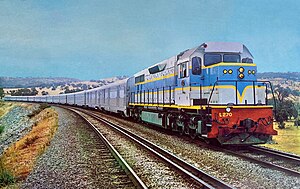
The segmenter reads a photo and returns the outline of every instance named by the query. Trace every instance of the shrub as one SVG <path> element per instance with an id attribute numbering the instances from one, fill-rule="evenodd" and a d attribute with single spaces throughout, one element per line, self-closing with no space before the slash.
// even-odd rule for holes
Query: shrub
<path id="1" fill-rule="evenodd" d="M 34 143 L 39 137 L 37 136 L 32 136 L 34 137 L 30 137 L 26 138 L 24 145 L 25 143 L 25 147 L 30 145 Z"/>
<path id="2" fill-rule="evenodd" d="M 15 183 L 15 179 L 13 175 L 7 170 L 4 167 L 3 162 L 4 161 L 0 160 L 0 187 L 3 187 L 7 185 Z"/>
<path id="3" fill-rule="evenodd" d="M 40 104 L 40 107 L 38 107 L 42 110 L 41 111 L 45 109 L 50 107 L 50 105 L 46 103 L 44 103 Z"/>
<path id="4" fill-rule="evenodd" d="M 4 126 L 0 125 L 0 134 L 2 134 L 4 130 Z"/>
<path id="5" fill-rule="evenodd" d="M 33 111 L 31 112 L 33 113 L 28 114 L 28 117 L 31 118 L 38 114 L 43 110 L 50 107 L 50 105 L 46 103 L 43 103 L 39 105 L 39 108 Z"/>

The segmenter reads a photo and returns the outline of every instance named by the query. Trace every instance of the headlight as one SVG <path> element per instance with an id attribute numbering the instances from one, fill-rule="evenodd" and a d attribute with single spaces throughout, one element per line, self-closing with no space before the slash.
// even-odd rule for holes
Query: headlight
<path id="1" fill-rule="evenodd" d="M 225 68 L 223 71 L 223 74 L 227 74 L 227 70 Z"/>
<path id="2" fill-rule="evenodd" d="M 242 67 L 240 67 L 238 71 L 241 73 L 243 73 L 244 72 L 244 68 Z"/>
<path id="3" fill-rule="evenodd" d="M 251 70 L 248 70 L 248 74 L 251 74 Z"/>
<path id="4" fill-rule="evenodd" d="M 255 74 L 255 70 L 252 70 L 252 74 Z"/>
<path id="5" fill-rule="evenodd" d="M 237 76 L 241 79 L 245 78 L 244 77 L 244 74 L 242 73 L 241 73 Z"/>
<path id="6" fill-rule="evenodd" d="M 231 110 L 230 106 L 229 108 L 228 106 L 226 109 L 226 113 L 227 111 L 229 113 Z"/>
<path id="7" fill-rule="evenodd" d="M 229 74 L 232 74 L 233 72 L 230 68 L 228 71 Z"/>

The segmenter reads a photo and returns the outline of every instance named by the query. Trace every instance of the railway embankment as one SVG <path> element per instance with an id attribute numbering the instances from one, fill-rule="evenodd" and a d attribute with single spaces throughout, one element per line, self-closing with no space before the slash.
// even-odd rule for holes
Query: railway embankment
<path id="1" fill-rule="evenodd" d="M 20 103 L 0 102 L 0 125 L 2 129 L 1 128 L 0 143 L 0 154 L 2 154 L 5 149 L 9 146 L 17 141 L 27 134 L 31 129 L 35 123 L 35 121 L 29 116 L 32 115 L 39 110 L 39 105 L 36 105 L 38 104 L 32 105 Z"/>
<path id="2" fill-rule="evenodd" d="M 33 104 L 0 102 L 0 125 L 1 129 L 0 136 L 0 187 L 4 187 L 8 185 L 12 185 L 18 188 L 21 182 L 26 178 L 33 168 L 38 157 L 45 151 L 56 131 L 58 115 L 52 108 L 44 104 Z"/>

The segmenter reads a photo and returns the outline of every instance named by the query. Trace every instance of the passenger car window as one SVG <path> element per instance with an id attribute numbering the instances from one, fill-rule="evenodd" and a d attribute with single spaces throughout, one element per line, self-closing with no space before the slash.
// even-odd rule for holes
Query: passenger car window
<path id="1" fill-rule="evenodd" d="M 143 75 L 145 74 L 141 75 L 137 77 L 135 77 L 135 83 L 138 83 L 146 81 L 145 80 L 145 75 Z"/>
<path id="2" fill-rule="evenodd" d="M 187 66 L 187 62 L 180 64 L 179 67 L 179 78 L 182 78 L 187 77 L 187 71 L 188 73 Z"/>
<path id="3" fill-rule="evenodd" d="M 221 62 L 222 62 L 222 58 L 221 54 L 208 53 L 204 55 L 204 65 L 207 66 Z"/>
<path id="4" fill-rule="evenodd" d="M 236 54 L 224 54 L 223 57 L 223 62 L 234 62 L 239 63 L 240 61 L 240 55 Z"/>
<path id="5" fill-rule="evenodd" d="M 192 74 L 195 75 L 200 75 L 201 73 L 201 58 L 199 57 L 193 57 L 192 60 Z"/>

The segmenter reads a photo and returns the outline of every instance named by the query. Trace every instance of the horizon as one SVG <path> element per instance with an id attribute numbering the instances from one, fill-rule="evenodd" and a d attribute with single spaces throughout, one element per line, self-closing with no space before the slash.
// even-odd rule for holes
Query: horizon
<path id="1" fill-rule="evenodd" d="M 124 75 L 119 75 L 117 76 L 107 77 L 103 78 L 91 79 L 82 79 L 71 77 L 57 77 L 53 76 L 47 77 L 40 76 L 34 77 L 30 76 L 26 77 L 18 77 L 4 76 L 0 76 L 0 80 L 2 78 L 12 78 L 29 79 L 70 79 L 79 80 L 79 82 L 89 81 L 94 80 L 103 80 L 115 78 L 120 77 L 130 77 L 132 76 Z M 300 74 L 300 72 L 290 71 L 286 71 L 288 72 L 257 72 L 257 74 L 287 74 L 291 73 Z M 279 76 L 278 78 L 280 78 Z M 0 86 L 1 88 L 1 84 Z"/>
<path id="2" fill-rule="evenodd" d="M 139 71 L 188 49 L 209 41 L 239 42 L 244 44 L 254 56 L 254 61 L 257 65 L 259 73 L 268 72 L 300 72 L 300 67 L 297 62 L 300 52 L 300 27 L 298 20 L 300 13 L 300 1 L 285 1 L 275 0 L 271 3 L 267 0 L 260 1 L 256 0 L 246 2 L 237 0 L 224 1 L 220 0 L 209 1 L 203 0 L 172 1 L 160 0 L 154 2 L 131 0 L 121 1 L 113 0 L 108 2 L 75 0 L 71 1 L 11 1 L 5 0 L 0 2 L 0 37 L 0 77 L 41 77 L 45 78 L 54 77 L 76 78 L 82 80 L 89 80 L 114 77 L 124 75 L 130 76 Z"/>

